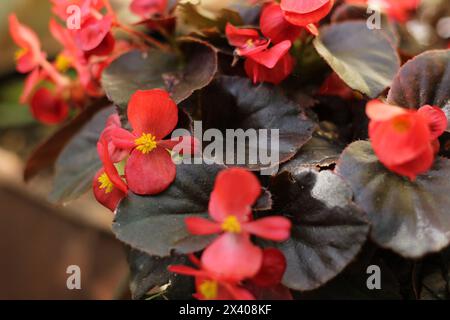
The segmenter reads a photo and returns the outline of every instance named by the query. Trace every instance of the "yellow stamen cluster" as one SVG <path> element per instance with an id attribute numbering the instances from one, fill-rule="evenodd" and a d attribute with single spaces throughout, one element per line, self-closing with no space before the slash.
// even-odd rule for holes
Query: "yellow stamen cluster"
<path id="1" fill-rule="evenodd" d="M 232 215 L 230 215 L 223 221 L 222 226 L 221 226 L 223 231 L 233 233 L 240 233 L 241 231 L 241 225 L 239 221 L 236 216 Z"/>
<path id="2" fill-rule="evenodd" d="M 393 120 L 393 126 L 396 131 L 400 133 L 402 133 L 406 132 L 410 129 L 411 125 L 411 123 L 406 119 L 400 117 Z"/>
<path id="3" fill-rule="evenodd" d="M 15 60 L 19 60 L 21 58 L 25 55 L 27 54 L 27 50 L 23 48 L 19 49 L 15 52 Z"/>
<path id="4" fill-rule="evenodd" d="M 253 39 L 248 39 L 246 42 L 246 46 L 250 48 L 253 48 L 255 45 L 253 41 Z"/>
<path id="5" fill-rule="evenodd" d="M 59 54 L 56 59 L 55 64 L 56 69 L 60 72 L 65 73 L 71 66 L 71 62 L 70 58 L 62 54 Z"/>
<path id="6" fill-rule="evenodd" d="M 135 140 L 136 149 L 144 154 L 148 154 L 149 153 L 157 147 L 156 138 L 156 137 L 151 134 L 146 134 L 145 132 L 142 136 Z"/>
<path id="7" fill-rule="evenodd" d="M 209 300 L 216 299 L 218 294 L 218 284 L 216 281 L 210 280 L 205 280 L 200 284 L 199 289 L 200 292 L 204 299 Z"/>
<path id="8" fill-rule="evenodd" d="M 103 173 L 98 179 L 99 184 L 100 182 L 100 186 L 99 188 L 103 190 L 104 188 L 104 192 L 107 194 L 112 192 L 114 187 L 114 186 L 110 179 L 106 173 Z"/>

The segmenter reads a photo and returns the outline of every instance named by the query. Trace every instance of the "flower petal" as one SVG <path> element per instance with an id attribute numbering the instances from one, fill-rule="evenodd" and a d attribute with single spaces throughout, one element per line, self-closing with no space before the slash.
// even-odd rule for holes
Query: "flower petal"
<path id="1" fill-rule="evenodd" d="M 331 10 L 334 4 L 334 0 L 281 0 L 281 7 L 284 11 L 285 19 L 291 23 L 298 26 L 306 26 L 312 23 L 316 23 L 323 19 Z"/>
<path id="2" fill-rule="evenodd" d="M 281 0 L 281 6 L 284 11 L 288 11 L 298 13 L 302 13 L 304 14 L 312 12 L 317 10 L 328 4 L 328 3 L 333 1 L 327 0 Z"/>
<path id="3" fill-rule="evenodd" d="M 189 217 L 185 219 L 186 226 L 189 233 L 196 235 L 209 235 L 218 233 L 222 231 L 221 226 L 217 223 L 207 219 L 199 217 Z"/>
<path id="4" fill-rule="evenodd" d="M 250 278 L 256 275 L 260 268 L 262 263 L 262 250 L 251 242 L 249 234 L 239 234 L 225 233 L 214 240 L 212 244 L 205 249 L 201 259 L 203 267 L 206 271 L 216 274 L 222 278 L 231 281 L 240 281 L 246 278 Z"/>
<path id="5" fill-rule="evenodd" d="M 249 280 L 260 287 L 267 287 L 279 285 L 281 281 L 286 269 L 286 260 L 283 253 L 279 250 L 274 248 L 267 248 L 263 250 L 263 260 L 261 268 L 256 276 Z"/>
<path id="6" fill-rule="evenodd" d="M 168 266 L 168 268 L 169 271 L 175 273 L 185 275 L 197 277 L 202 277 L 207 276 L 207 273 L 206 272 L 202 270 L 198 270 L 184 265 L 172 265 Z"/>
<path id="7" fill-rule="evenodd" d="M 116 188 L 120 189 L 122 192 L 126 193 L 128 192 L 128 188 L 118 173 L 118 172 L 111 159 L 108 146 L 108 143 L 104 136 L 102 136 L 97 144 L 97 150 L 104 167 L 104 169 L 109 178 Z"/>
<path id="8" fill-rule="evenodd" d="M 387 104 L 377 99 L 368 102 L 366 106 L 366 113 L 370 120 L 377 121 L 386 121 L 391 119 L 399 115 L 409 112 L 404 108 Z"/>
<path id="9" fill-rule="evenodd" d="M 111 30 L 112 24 L 112 16 L 105 16 L 98 20 L 91 16 L 84 21 L 82 25 L 80 30 L 76 30 L 75 34 L 75 38 L 80 48 L 84 51 L 89 51 L 93 50 L 99 46 Z"/>
<path id="10" fill-rule="evenodd" d="M 187 154 L 187 155 L 192 154 L 197 154 L 200 150 L 200 143 L 198 139 L 194 137 L 190 136 L 182 136 L 180 137 L 174 138 L 170 140 L 166 140 L 158 141 L 158 145 L 166 149 L 171 150 L 176 154 L 182 155 Z"/>
<path id="11" fill-rule="evenodd" d="M 254 61 L 250 58 L 246 59 L 244 67 L 247 75 L 255 84 L 260 82 L 264 82 L 271 83 L 276 85 L 280 83 L 288 77 L 291 73 L 293 69 L 294 65 L 294 60 L 290 54 L 286 54 L 285 56 L 278 61 L 274 68 L 270 69 Z"/>
<path id="12" fill-rule="evenodd" d="M 175 127 L 178 121 L 178 108 L 167 92 L 161 89 L 144 90 L 140 90 L 133 94 L 128 105 L 128 119 L 133 129 L 133 133 L 138 136 L 144 133 L 149 133 L 155 136 L 156 140 L 160 140 L 170 134 Z"/>
<path id="13" fill-rule="evenodd" d="M 34 117 L 41 122 L 47 124 L 56 124 L 61 122 L 67 118 L 69 108 L 67 104 L 63 100 L 58 97 L 55 97 L 51 91 L 46 88 L 39 88 L 33 96 L 30 103 L 31 110 Z"/>
<path id="14" fill-rule="evenodd" d="M 32 52 L 33 57 L 38 58 L 34 60 L 36 60 L 42 56 L 40 42 L 38 37 L 36 33 L 28 27 L 20 23 L 15 14 L 11 14 L 9 17 L 9 30 L 12 38 L 15 43 L 20 47 L 28 50 Z"/>
<path id="15" fill-rule="evenodd" d="M 252 40 L 255 41 L 261 38 L 257 30 L 253 29 L 243 28 L 238 28 L 229 23 L 227 23 L 225 32 L 228 40 L 229 44 L 236 47 L 244 47 L 247 43 L 248 40 Z"/>
<path id="16" fill-rule="evenodd" d="M 113 188 L 111 192 L 107 193 L 104 189 L 100 189 L 101 184 L 99 181 L 99 177 L 105 173 L 104 168 L 98 171 L 93 180 L 93 192 L 95 197 L 98 202 L 104 206 L 114 212 L 119 202 L 127 195 L 118 188 Z"/>
<path id="17" fill-rule="evenodd" d="M 155 15 L 155 14 L 164 15 L 168 4 L 168 0 L 133 0 L 130 6 L 130 11 L 139 16 L 143 18 L 149 18 Z"/>
<path id="18" fill-rule="evenodd" d="M 287 54 L 291 46 L 291 41 L 286 40 L 277 44 L 271 48 L 255 54 L 251 55 L 250 58 L 256 62 L 270 69 L 274 68 L 277 63 Z"/>
<path id="19" fill-rule="evenodd" d="M 291 225 L 290 220 L 284 217 L 278 216 L 274 216 L 270 217 L 267 217 L 245 223 L 242 228 L 247 232 L 262 238 L 275 241 L 284 241 L 288 239 L 290 235 Z"/>
<path id="20" fill-rule="evenodd" d="M 431 135 L 428 123 L 426 119 L 415 111 L 410 111 L 405 114 L 397 116 L 387 121 L 371 121 L 369 124 L 369 135 L 374 151 L 382 163 L 387 166 L 391 166 L 400 165 L 406 162 L 412 161 L 425 151 L 429 147 L 431 139 Z"/>
<path id="21" fill-rule="evenodd" d="M 284 15 L 279 4 L 273 3 L 266 6 L 263 10 L 261 14 L 260 22 L 261 32 L 274 43 L 279 43 L 285 40 L 289 40 L 293 42 L 300 36 L 301 30 L 298 26 L 294 26 L 285 20 Z"/>
<path id="22" fill-rule="evenodd" d="M 427 105 L 421 107 L 417 112 L 427 118 L 429 124 L 431 135 L 431 139 L 434 140 L 443 134 L 447 127 L 447 123 L 448 121 L 446 116 L 444 112 L 438 107 Z"/>
<path id="23" fill-rule="evenodd" d="M 387 166 L 388 169 L 400 175 L 408 177 L 410 180 L 415 181 L 416 176 L 426 172 L 430 169 L 433 164 L 434 160 L 434 151 L 431 143 L 422 153 L 412 160 L 408 162 L 397 165 L 391 166 Z"/>
<path id="24" fill-rule="evenodd" d="M 217 176 L 214 188 L 211 194 L 209 205 L 209 212 L 213 219 L 221 223 L 228 215 L 234 215 L 243 222 L 251 212 L 251 207 L 257 199 L 261 192 L 261 187 L 259 182 L 254 174 L 244 169 L 238 168 L 232 168 L 220 172 Z"/>
<path id="25" fill-rule="evenodd" d="M 22 94 L 20 98 L 20 103 L 23 104 L 27 103 L 29 99 L 37 84 L 43 79 L 41 71 L 37 68 L 36 68 L 28 75 L 25 81 L 24 88 Z"/>
<path id="26" fill-rule="evenodd" d="M 133 134 L 126 130 L 122 128 L 118 127 L 110 127 L 106 133 L 110 138 L 115 147 L 120 149 L 125 150 L 131 151 L 135 146 L 135 142 L 136 138 Z"/>
<path id="27" fill-rule="evenodd" d="M 158 147 L 147 154 L 144 154 L 136 149 L 132 151 L 125 168 L 125 175 L 130 190 L 139 195 L 152 195 L 160 193 L 169 187 L 175 178 L 176 174 L 176 167 L 168 151 L 162 148 Z"/>

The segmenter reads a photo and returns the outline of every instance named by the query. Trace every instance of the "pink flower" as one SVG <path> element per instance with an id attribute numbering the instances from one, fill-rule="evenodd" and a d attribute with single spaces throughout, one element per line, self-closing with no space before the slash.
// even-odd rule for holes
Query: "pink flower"
<path id="1" fill-rule="evenodd" d="M 21 24 L 14 13 L 9 16 L 9 28 L 11 36 L 14 41 L 21 49 L 16 53 L 17 70 L 22 73 L 27 73 L 32 71 L 40 65 L 42 60 L 45 60 L 45 54 L 41 51 L 41 47 L 39 39 L 33 30 Z"/>
<path id="2" fill-rule="evenodd" d="M 179 265 L 175 265 L 169 266 L 168 270 L 171 272 L 195 277 L 196 291 L 195 298 L 199 300 L 254 300 L 254 298 L 250 292 L 240 286 L 235 282 L 231 282 L 222 278 L 217 274 L 206 270 L 202 267 L 201 263 L 194 255 L 190 255 L 190 259 L 194 265 L 201 269 L 195 269 L 187 266 Z"/>

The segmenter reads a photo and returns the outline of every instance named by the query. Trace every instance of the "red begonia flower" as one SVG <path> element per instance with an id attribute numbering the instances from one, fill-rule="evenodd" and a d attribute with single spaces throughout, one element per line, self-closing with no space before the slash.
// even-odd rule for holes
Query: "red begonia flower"
<path id="1" fill-rule="evenodd" d="M 30 101 L 31 111 L 34 117 L 41 122 L 47 124 L 56 124 L 61 122 L 67 118 L 69 108 L 66 102 L 60 97 L 56 95 L 46 88 L 39 88 L 34 94 Z"/>
<path id="2" fill-rule="evenodd" d="M 83 23 L 80 30 L 75 30 L 75 38 L 79 46 L 83 51 L 88 52 L 93 50 L 100 46 L 110 32 L 112 26 L 113 18 L 107 15 L 99 19 L 92 17 L 87 18 Z"/>
<path id="3" fill-rule="evenodd" d="M 421 0 L 346 0 L 346 3 L 353 4 L 366 4 L 370 5 L 375 8 L 378 8 L 386 13 L 390 18 L 399 22 L 403 22 L 407 21 L 409 17 L 411 12 L 415 10 L 419 7 Z"/>
<path id="4" fill-rule="evenodd" d="M 104 135 L 102 135 L 97 144 L 97 151 L 104 167 L 98 171 L 94 178 L 93 185 L 94 195 L 98 202 L 113 211 L 114 211 L 118 204 L 126 195 L 128 191 L 128 187 L 127 186 L 120 176 L 111 159 L 107 141 Z"/>
<path id="5" fill-rule="evenodd" d="M 191 261 L 200 269 L 196 269 L 182 265 L 172 265 L 167 268 L 171 272 L 195 277 L 196 292 L 193 296 L 199 300 L 254 300 L 254 298 L 250 292 L 239 286 L 237 282 L 228 281 L 223 279 L 216 273 L 205 270 L 201 265 L 200 261 L 190 254 Z"/>
<path id="6" fill-rule="evenodd" d="M 202 256 L 202 265 L 205 270 L 218 274 L 223 278 L 232 281 L 238 281 L 255 276 L 260 269 L 263 261 L 263 251 L 251 242 L 250 236 L 254 235 L 274 241 L 284 241 L 289 237 L 291 225 L 290 221 L 284 217 L 278 216 L 267 217 L 252 221 L 252 206 L 260 195 L 261 189 L 259 181 L 252 173 L 240 168 L 232 168 L 220 172 L 216 179 L 214 188 L 210 198 L 209 207 L 209 213 L 213 221 L 198 217 L 190 217 L 185 219 L 188 230 L 193 234 L 202 235 L 221 233 L 205 250 Z"/>
<path id="7" fill-rule="evenodd" d="M 41 47 L 39 39 L 33 30 L 21 24 L 14 13 L 9 16 L 9 29 L 11 36 L 13 40 L 21 49 L 16 53 L 16 64 L 17 71 L 23 73 L 27 73 L 32 71 L 37 68 L 43 59 L 45 59 L 45 56 L 41 50 Z"/>
<path id="8" fill-rule="evenodd" d="M 334 72 L 326 78 L 324 82 L 320 88 L 318 93 L 322 95 L 332 96 L 336 96 L 340 97 L 345 100 L 349 100 L 354 97 L 354 93 L 352 89 Z"/>
<path id="9" fill-rule="evenodd" d="M 162 16 L 166 13 L 168 4 L 168 0 L 133 0 L 130 6 L 130 11 L 139 16 L 145 19 L 151 18 L 156 15 Z"/>
<path id="10" fill-rule="evenodd" d="M 119 115 L 116 112 L 108 117 L 105 128 L 101 135 L 101 139 L 105 139 L 106 143 L 107 143 L 108 147 L 109 154 L 112 162 L 115 163 L 119 162 L 123 160 L 128 156 L 129 150 L 117 148 L 113 141 L 113 132 L 118 128 L 122 128 Z"/>
<path id="11" fill-rule="evenodd" d="M 250 281 L 260 287 L 269 287 L 278 285 L 281 281 L 286 269 L 286 260 L 283 253 L 279 250 L 274 248 L 267 248 L 263 250 L 263 258 L 262 265 L 259 271 Z"/>
<path id="12" fill-rule="evenodd" d="M 402 108 L 385 104 L 378 100 L 372 100 L 367 105 L 366 112 L 370 120 L 369 127 L 369 136 L 371 140 L 374 151 L 379 159 L 387 168 L 396 173 L 407 177 L 413 181 L 416 176 L 429 170 L 433 163 L 435 151 L 435 140 L 443 133 L 447 126 L 447 120 L 443 111 L 439 108 L 426 105 L 422 107 L 417 111 Z"/>
<path id="13" fill-rule="evenodd" d="M 330 12 L 334 4 L 334 0 L 281 0 L 280 4 L 284 14 L 286 20 L 295 25 L 300 26 L 305 26 L 319 22 L 322 19 Z"/>
<path id="14" fill-rule="evenodd" d="M 136 194 L 147 195 L 157 194 L 165 190 L 175 179 L 176 167 L 168 150 L 172 149 L 176 144 L 189 142 L 195 146 L 195 139 L 191 137 L 183 137 L 172 141 L 162 140 L 174 130 L 178 121 L 178 108 L 167 92 L 160 89 L 155 89 L 144 91 L 137 91 L 131 98 L 128 105 L 128 120 L 132 128 L 132 133 L 121 128 L 117 128 L 111 131 L 112 140 L 117 148 L 129 150 L 130 156 L 125 167 L 125 176 L 130 189 Z M 189 150 L 193 153 L 197 150 Z"/>
<path id="15" fill-rule="evenodd" d="M 226 34 L 229 44 L 236 47 L 236 53 L 241 56 L 249 56 L 258 53 L 267 49 L 270 43 L 267 39 L 261 38 L 259 34 L 256 30 L 252 29 L 239 28 L 235 27 L 229 23 L 227 23 L 226 28 Z"/>
<path id="16" fill-rule="evenodd" d="M 261 32 L 275 44 L 281 42 L 285 40 L 289 40 L 293 42 L 300 36 L 302 28 L 294 25 L 290 23 L 286 20 L 279 4 L 275 3 L 271 3 L 263 8 L 260 19 L 260 24 Z"/>
<path id="17" fill-rule="evenodd" d="M 244 66 L 247 76 L 255 83 L 266 82 L 274 84 L 279 84 L 289 76 L 292 72 L 294 65 L 294 60 L 292 56 L 288 53 L 280 58 L 273 68 L 269 68 L 264 65 L 259 63 L 251 58 L 246 59 Z"/>

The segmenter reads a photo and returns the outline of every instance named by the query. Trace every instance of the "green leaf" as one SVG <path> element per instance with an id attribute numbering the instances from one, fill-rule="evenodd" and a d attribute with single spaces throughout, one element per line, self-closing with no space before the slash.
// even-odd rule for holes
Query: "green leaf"
<path id="1" fill-rule="evenodd" d="M 348 85 L 355 90 L 359 91 L 372 98 L 379 96 L 390 85 L 400 66 L 400 60 L 396 51 L 392 46 L 386 35 L 380 30 L 371 30 L 367 28 L 365 21 L 348 21 L 327 26 L 321 29 L 320 34 L 314 41 L 314 46 L 321 56 L 327 61 L 330 66 L 340 77 Z"/>
<path id="2" fill-rule="evenodd" d="M 277 176 L 272 182 L 269 189 L 272 193 L 274 201 L 273 212 L 290 218 L 293 224 L 290 239 L 283 243 L 270 243 L 271 246 L 275 246 L 282 250 L 287 260 L 287 268 L 283 280 L 283 284 L 292 289 L 303 291 L 316 289 L 340 273 L 356 256 L 365 242 L 369 230 L 369 226 L 362 212 L 352 201 L 352 191 L 341 178 L 330 171 L 319 172 L 312 170 L 299 168 L 293 176 L 285 172 Z"/>
<path id="3" fill-rule="evenodd" d="M 59 156 L 55 164 L 55 174 L 52 191 L 48 198 L 53 202 L 64 202 L 76 199 L 87 191 L 88 191 L 92 184 L 92 180 L 96 173 L 102 166 L 97 154 L 97 142 L 109 116 L 115 112 L 115 107 L 110 107 L 99 112 L 88 122 L 83 127 L 65 147 Z"/>
<path id="4" fill-rule="evenodd" d="M 192 38 L 184 38 L 179 41 L 181 49 L 183 53 L 183 59 L 172 53 L 164 52 L 156 50 L 151 50 L 145 53 L 137 50 L 124 54 L 113 62 L 110 65 L 103 73 L 102 78 L 102 85 L 109 99 L 117 105 L 120 109 L 122 114 L 126 114 L 126 110 L 129 99 L 137 90 L 146 90 L 156 88 L 164 88 L 169 92 L 174 100 L 178 103 L 190 96 L 194 91 L 202 88 L 208 84 L 212 79 L 217 70 L 217 54 L 214 48 L 208 44 L 199 40 Z"/>
<path id="5" fill-rule="evenodd" d="M 439 251 L 450 243 L 450 197 L 450 160 L 442 158 L 437 158 L 432 169 L 425 174 L 418 176 L 414 182 L 391 172 L 380 163 L 373 151 L 369 142 L 365 141 L 359 141 L 353 143 L 346 148 L 340 158 L 336 169 L 337 173 L 349 183 L 355 194 L 355 201 L 367 214 L 372 225 L 371 234 L 372 239 L 380 246 L 391 249 L 401 255 L 408 258 L 419 258 L 429 253 Z"/>

